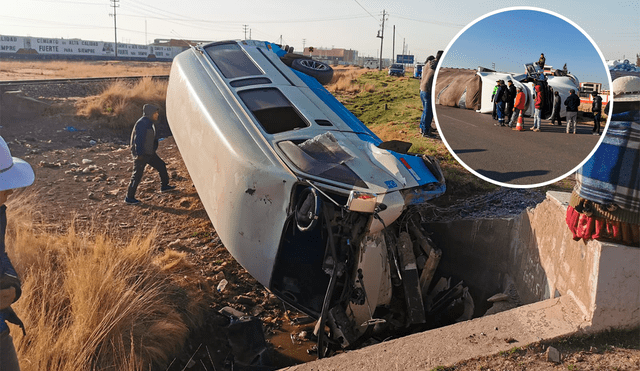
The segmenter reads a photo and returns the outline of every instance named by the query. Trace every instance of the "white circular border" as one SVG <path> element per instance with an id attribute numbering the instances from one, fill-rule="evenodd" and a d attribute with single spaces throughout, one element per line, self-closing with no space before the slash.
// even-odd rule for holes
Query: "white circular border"
<path id="1" fill-rule="evenodd" d="M 437 128 L 443 142 L 450 153 L 463 167 L 479 178 L 496 185 L 509 188 L 533 188 L 545 186 L 560 181 L 575 172 L 589 160 L 601 144 L 607 132 L 613 107 L 613 97 L 610 93 L 610 99 L 609 112 L 607 112 L 607 120 L 599 140 L 590 153 L 585 159 L 570 171 L 554 179 L 540 183 L 528 185 L 519 185 L 500 182 L 480 174 L 470 167 L 458 157 L 446 140 L 443 134 L 437 117 L 435 99 L 431 99 L 432 109 Z M 612 81 L 610 72 L 607 66 L 606 61 L 601 51 L 591 37 L 580 27 L 572 21 L 564 16 L 552 11 L 541 8 L 525 6 L 516 6 L 496 10 L 488 13 L 476 19 L 463 28 L 451 41 L 444 51 L 436 68 L 436 73 L 434 77 L 433 86 L 435 86 L 441 65 L 450 49 L 460 36 L 472 26 L 484 19 L 499 13 L 517 10 L 527 10 L 540 12 L 549 14 L 561 19 L 570 24 L 582 33 L 590 42 L 600 57 L 606 72 L 609 84 L 609 91 L 612 87 Z"/>

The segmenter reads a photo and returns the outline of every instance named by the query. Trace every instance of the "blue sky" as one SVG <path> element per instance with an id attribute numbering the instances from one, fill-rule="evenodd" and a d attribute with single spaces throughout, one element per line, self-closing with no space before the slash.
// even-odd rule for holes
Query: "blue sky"
<path id="1" fill-rule="evenodd" d="M 360 55 L 378 55 L 380 48 L 380 39 L 375 37 L 380 29 L 383 8 L 387 13 L 383 54 L 385 58 L 392 58 L 393 30 L 395 25 L 395 54 L 399 54 L 404 40 L 410 54 L 421 60 L 446 46 L 466 25 L 485 14 L 503 8 L 518 6 L 536 6 L 564 15 L 581 27 L 594 39 L 607 59 L 632 58 L 640 51 L 640 1 L 573 1 L 463 0 L 453 2 L 438 0 L 335 0 L 311 1 L 287 0 L 196 1 L 190 0 L 117 0 L 118 42 L 143 44 L 156 38 L 180 38 L 200 40 L 240 39 L 244 37 L 244 24 L 250 30 L 252 38 L 279 42 L 281 36 L 283 42 L 300 50 L 303 46 L 352 48 L 359 51 Z M 77 38 L 100 41 L 112 41 L 114 37 L 114 24 L 109 0 L 2 0 L 0 15 L 0 35 Z"/>
<path id="2" fill-rule="evenodd" d="M 479 21 L 468 28 L 455 40 L 445 55 L 442 66 L 474 69 L 480 66 L 491 68 L 495 66 L 496 71 L 524 73 L 524 63 L 538 62 L 541 52 L 545 54 L 546 64 L 561 69 L 566 62 L 568 70 L 582 82 L 603 82 L 603 89 L 608 89 L 608 80 L 604 64 L 596 49 L 586 36 L 572 24 L 555 15 L 540 11 L 528 10 L 510 10 L 491 15 Z"/>

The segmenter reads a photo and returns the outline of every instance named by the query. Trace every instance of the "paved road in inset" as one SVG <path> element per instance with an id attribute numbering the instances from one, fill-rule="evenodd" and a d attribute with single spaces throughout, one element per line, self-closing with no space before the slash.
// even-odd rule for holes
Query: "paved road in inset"
<path id="1" fill-rule="evenodd" d="M 540 132 L 530 131 L 534 120 L 530 117 L 524 117 L 524 131 L 516 131 L 506 127 L 494 126 L 497 121 L 492 119 L 491 114 L 480 114 L 472 110 L 436 105 L 436 114 L 440 129 L 440 134 L 446 141 L 454 152 L 464 163 L 477 172 L 493 180 L 514 185 L 528 185 L 537 184 L 552 180 L 569 172 L 584 160 L 598 143 L 600 136 L 592 136 L 592 123 L 578 124 L 576 134 L 566 134 L 566 120 L 562 126 L 553 125 L 543 119 Z"/>

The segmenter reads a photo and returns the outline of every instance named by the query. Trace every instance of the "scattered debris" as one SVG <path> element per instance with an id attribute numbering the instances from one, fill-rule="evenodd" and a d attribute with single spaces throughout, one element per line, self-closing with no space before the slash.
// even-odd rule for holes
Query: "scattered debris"
<path id="1" fill-rule="evenodd" d="M 225 279 L 223 279 L 218 283 L 217 287 L 217 291 L 219 292 L 223 292 L 225 289 L 228 283 L 229 282 Z"/>
<path id="2" fill-rule="evenodd" d="M 47 168 L 59 168 L 62 166 L 61 163 L 53 163 L 44 161 L 40 161 L 39 164 L 39 166 Z"/>
<path id="3" fill-rule="evenodd" d="M 239 369 L 237 366 L 255 369 L 267 369 L 262 367 L 269 367 L 271 363 L 268 351 L 261 320 L 253 316 L 248 316 L 241 312 L 230 307 L 224 307 L 219 312 L 229 319 L 229 323 L 227 327 L 229 343 L 232 351 L 232 370 Z"/>
<path id="4" fill-rule="evenodd" d="M 547 349 L 546 353 L 547 361 L 555 363 L 560 363 L 561 357 L 559 352 L 556 348 L 549 346 Z"/>

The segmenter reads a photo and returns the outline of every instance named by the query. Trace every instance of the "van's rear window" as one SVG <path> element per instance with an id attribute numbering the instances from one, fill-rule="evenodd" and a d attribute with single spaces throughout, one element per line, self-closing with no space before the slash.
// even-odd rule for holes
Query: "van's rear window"
<path id="1" fill-rule="evenodd" d="M 277 89 L 273 88 L 261 88 L 257 89 L 245 90 L 238 93 L 241 99 L 256 118 L 265 131 L 269 134 L 274 134 L 308 126 L 307 124 L 285 96 Z"/>
<path id="2" fill-rule="evenodd" d="M 214 44 L 204 48 L 215 64 L 226 78 L 233 78 L 249 76 L 262 75 L 263 73 L 236 43 L 227 43 L 223 44 Z"/>

